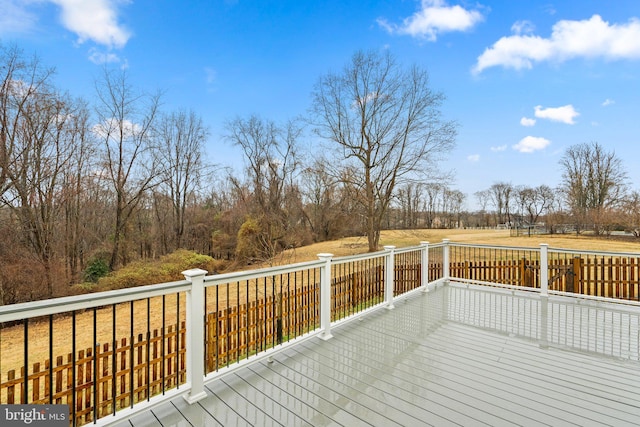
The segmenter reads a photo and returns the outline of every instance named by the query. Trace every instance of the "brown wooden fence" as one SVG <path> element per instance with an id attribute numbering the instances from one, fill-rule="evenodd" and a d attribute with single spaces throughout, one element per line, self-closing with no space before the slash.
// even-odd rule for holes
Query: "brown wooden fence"
<path id="1" fill-rule="evenodd" d="M 93 421 L 95 411 L 96 419 L 114 412 L 114 407 L 123 408 L 184 383 L 185 379 L 185 326 L 183 321 L 180 330 L 170 325 L 164 333 L 155 329 L 150 337 L 140 334 L 132 339 L 130 337 L 124 338 L 113 344 L 107 343 L 91 348 L 79 350 L 75 356 L 71 353 L 56 357 L 52 368 L 49 360 L 39 363 L 34 363 L 25 384 L 25 371 L 23 367 L 18 370 L 9 370 L 6 374 L 6 381 L 0 382 L 0 391 L 3 403 L 12 404 L 32 403 L 37 404 L 53 403 L 69 405 L 71 414 L 75 414 L 76 423 L 81 424 Z"/>
<path id="2" fill-rule="evenodd" d="M 572 257 L 553 257 L 549 259 L 548 266 L 549 289 L 559 291 L 594 296 L 639 301 L 640 259 L 631 257 L 598 257 L 585 255 Z M 450 276 L 454 277 L 500 284 L 527 287 L 540 288 L 540 264 L 538 259 L 531 260 L 523 258 L 517 260 L 466 261 L 450 263 Z"/>
<path id="3" fill-rule="evenodd" d="M 332 280 L 331 292 L 332 306 L 331 310 L 332 314 L 332 321 L 340 319 L 372 306 L 382 301 L 384 294 L 384 268 L 379 265 L 335 277 Z"/>
<path id="4" fill-rule="evenodd" d="M 472 261 L 452 262 L 450 265 L 450 276 L 458 278 L 511 285 L 524 286 L 529 286 L 533 283 L 527 273 L 527 267 L 531 264 L 525 260 L 500 260 L 496 261 Z"/>
<path id="5" fill-rule="evenodd" d="M 567 286 L 567 291 L 583 294 L 631 300 L 639 300 L 640 259 L 631 257 L 589 257 L 576 257 L 571 260 L 572 269 L 571 284 Z"/>
<path id="6" fill-rule="evenodd" d="M 319 291 L 317 285 L 311 285 L 292 289 L 288 292 L 257 300 L 207 314 L 206 331 L 206 373 L 212 372 L 260 352 L 313 330 L 319 325 Z"/>

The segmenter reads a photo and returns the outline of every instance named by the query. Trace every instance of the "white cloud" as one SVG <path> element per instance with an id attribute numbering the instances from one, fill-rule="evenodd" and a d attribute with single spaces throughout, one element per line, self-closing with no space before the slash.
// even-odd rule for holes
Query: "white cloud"
<path id="1" fill-rule="evenodd" d="M 494 146 L 490 147 L 490 150 L 494 152 L 498 152 L 505 151 L 507 148 L 507 144 L 499 146 Z"/>
<path id="2" fill-rule="evenodd" d="M 615 101 L 611 99 L 606 99 L 602 104 L 603 107 L 609 106 L 610 105 L 615 104 Z"/>
<path id="3" fill-rule="evenodd" d="M 112 63 L 118 63 L 122 60 L 115 54 L 111 52 L 102 52 L 92 47 L 89 51 L 89 60 L 94 63 L 99 65 L 103 64 Z"/>
<path id="4" fill-rule="evenodd" d="M 551 36 L 547 38 L 528 34 L 524 35 L 517 33 L 511 36 L 502 37 L 478 57 L 477 62 L 472 71 L 477 74 L 488 68 L 495 66 L 518 69 L 530 69 L 535 62 L 550 61 L 562 62 L 574 58 L 603 58 L 607 60 L 632 59 L 640 59 L 640 20 L 632 17 L 627 24 L 610 24 L 602 19 L 599 15 L 593 15 L 590 19 L 580 21 L 560 20 L 553 26 Z"/>
<path id="5" fill-rule="evenodd" d="M 28 95 L 30 91 L 34 88 L 28 84 L 23 80 L 11 79 L 7 81 L 6 89 L 8 94 L 11 94 L 12 96 L 21 97 Z"/>
<path id="6" fill-rule="evenodd" d="M 474 155 L 469 155 L 467 156 L 467 160 L 471 162 L 478 162 L 480 159 L 480 155 L 478 154 L 472 154 Z"/>
<path id="7" fill-rule="evenodd" d="M 23 33 L 34 29 L 38 20 L 36 14 L 30 11 L 29 7 L 45 2 L 57 5 L 61 10 L 60 20 L 64 27 L 78 36 L 77 42 L 81 44 L 89 40 L 109 48 L 121 48 L 125 46 L 131 36 L 130 32 L 118 21 L 118 5 L 129 2 L 126 0 L 0 0 L 0 34 Z"/>
<path id="8" fill-rule="evenodd" d="M 567 124 L 575 124 L 574 118 L 580 115 L 574 108 L 571 104 L 560 107 L 554 108 L 547 108 L 543 109 L 540 105 L 535 107 L 535 117 L 543 119 L 547 119 L 553 121 L 561 122 Z"/>
<path id="9" fill-rule="evenodd" d="M 523 34 L 529 34 L 534 32 L 535 28 L 534 24 L 529 21 L 524 20 L 522 21 L 518 21 L 513 24 L 511 28 L 511 29 L 513 33 L 518 35 Z"/>
<path id="10" fill-rule="evenodd" d="M 34 15 L 27 11 L 23 1 L 15 0 L 0 0 L 0 34 L 9 34 L 22 33 L 32 30 L 37 19 Z"/>
<path id="11" fill-rule="evenodd" d="M 541 150 L 547 147 L 550 143 L 552 142 L 544 138 L 540 137 L 527 136 L 521 140 L 518 144 L 513 145 L 512 148 L 517 151 L 524 153 L 531 153 L 535 151 Z"/>
<path id="12" fill-rule="evenodd" d="M 531 118 L 523 117 L 522 117 L 520 121 L 520 123 L 522 126 L 529 127 L 534 126 L 536 122 L 536 120 Z"/>
<path id="13" fill-rule="evenodd" d="M 70 31 L 74 32 L 78 37 L 78 42 L 83 43 L 88 40 L 110 48 L 120 48 L 124 47 L 131 36 L 130 32 L 118 22 L 118 14 L 117 5 L 123 1 L 113 0 L 95 0 L 91 1 L 83 0 L 49 0 L 61 8 L 61 16 L 62 24 Z"/>
<path id="14" fill-rule="evenodd" d="M 420 9 L 410 17 L 404 19 L 401 25 L 391 24 L 382 18 L 378 18 L 378 24 L 389 32 L 407 35 L 432 41 L 436 40 L 438 34 L 456 31 L 467 31 L 473 27 L 484 19 L 481 13 L 476 10 L 468 10 L 458 5 L 450 6 L 443 0 L 422 0 Z"/>
<path id="15" fill-rule="evenodd" d="M 141 126 L 126 119 L 121 121 L 115 118 L 111 118 L 93 126 L 92 131 L 97 137 L 103 138 L 112 137 L 119 138 L 121 132 L 123 138 L 130 138 L 141 131 Z"/>

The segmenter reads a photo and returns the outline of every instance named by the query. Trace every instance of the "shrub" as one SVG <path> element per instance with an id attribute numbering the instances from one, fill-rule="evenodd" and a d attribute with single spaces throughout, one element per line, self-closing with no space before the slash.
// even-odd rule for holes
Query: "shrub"
<path id="1" fill-rule="evenodd" d="M 182 249 L 180 249 L 172 253 L 164 256 L 158 260 L 150 261 L 139 261 L 131 263 L 124 267 L 98 280 L 98 290 L 106 290 L 127 288 L 131 287 L 161 283 L 185 279 L 181 272 L 189 269 L 198 268 L 206 270 L 210 273 L 214 272 L 223 266 L 222 262 L 215 260 L 208 256 Z"/>
<path id="2" fill-rule="evenodd" d="M 259 236 L 262 231 L 257 219 L 248 216 L 245 221 L 241 226 L 237 236 L 236 256 L 238 260 L 243 261 L 255 258 L 258 254 L 258 246 Z"/>
<path id="3" fill-rule="evenodd" d="M 100 278 L 106 276 L 109 272 L 109 268 L 108 264 L 105 259 L 101 258 L 94 258 L 90 260 L 88 265 L 84 271 L 84 280 L 88 282 L 96 283 Z"/>

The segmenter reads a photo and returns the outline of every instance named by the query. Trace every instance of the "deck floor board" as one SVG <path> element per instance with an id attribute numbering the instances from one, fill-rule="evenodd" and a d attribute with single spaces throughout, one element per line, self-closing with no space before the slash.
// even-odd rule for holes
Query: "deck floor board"
<path id="1" fill-rule="evenodd" d="M 395 304 L 394 310 L 380 309 L 334 328 L 332 340 L 324 341 L 317 339 L 305 340 L 285 348 L 269 361 L 262 359 L 207 383 L 205 399 L 190 406 L 180 397 L 119 423 L 118 427 L 177 426 L 395 426 L 474 426 L 479 425 L 502 426 L 625 426 L 640 425 L 640 362 L 551 346 L 543 349 L 533 337 L 537 327 L 513 328 L 494 321 L 492 330 L 483 319 L 475 327 L 468 303 L 480 300 L 476 293 L 466 298 L 458 289 L 451 300 L 442 297 L 447 287 L 427 294 L 417 293 Z M 481 312 L 512 310 L 518 321 L 536 311 L 535 304 L 502 296 L 482 299 L 497 306 L 482 308 Z M 467 313 L 462 321 L 448 320 L 445 315 L 451 310 L 461 310 Z M 526 318 L 526 325 L 536 324 L 536 318 Z"/>
<path id="2" fill-rule="evenodd" d="M 520 418 L 521 422 L 525 423 L 530 421 L 522 416 L 526 414 L 528 407 L 536 405 L 536 393 L 523 391 L 519 387 L 513 386 L 511 382 L 501 380 L 501 372 L 491 372 L 487 363 L 469 353 L 469 349 L 464 356 L 460 357 L 456 353 L 461 347 L 455 347 L 443 354 L 441 350 L 437 352 L 432 351 L 428 352 L 421 358 L 403 361 L 402 374 L 406 377 L 412 378 L 419 384 L 427 381 L 431 389 L 438 387 L 437 393 L 449 396 L 450 401 L 461 401 L 461 406 L 468 407 L 463 411 L 468 412 L 471 405 L 476 404 L 480 410 L 487 411 L 492 414 L 501 413 L 513 420 Z M 537 421 L 551 425 L 555 424 L 556 418 L 549 416 L 548 410 L 547 413 L 535 415 Z M 416 368 L 421 362 L 424 369 Z M 563 415 L 562 411 L 558 411 L 559 416 Z"/>

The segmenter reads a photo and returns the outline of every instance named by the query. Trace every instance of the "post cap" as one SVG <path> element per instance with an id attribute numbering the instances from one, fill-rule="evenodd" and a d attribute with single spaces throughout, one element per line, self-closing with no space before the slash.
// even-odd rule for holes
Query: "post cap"
<path id="1" fill-rule="evenodd" d="M 203 276 L 207 274 L 207 271 L 202 269 L 196 268 L 194 269 L 186 270 L 181 273 L 182 274 L 187 278 L 190 278 L 199 276 Z"/>

